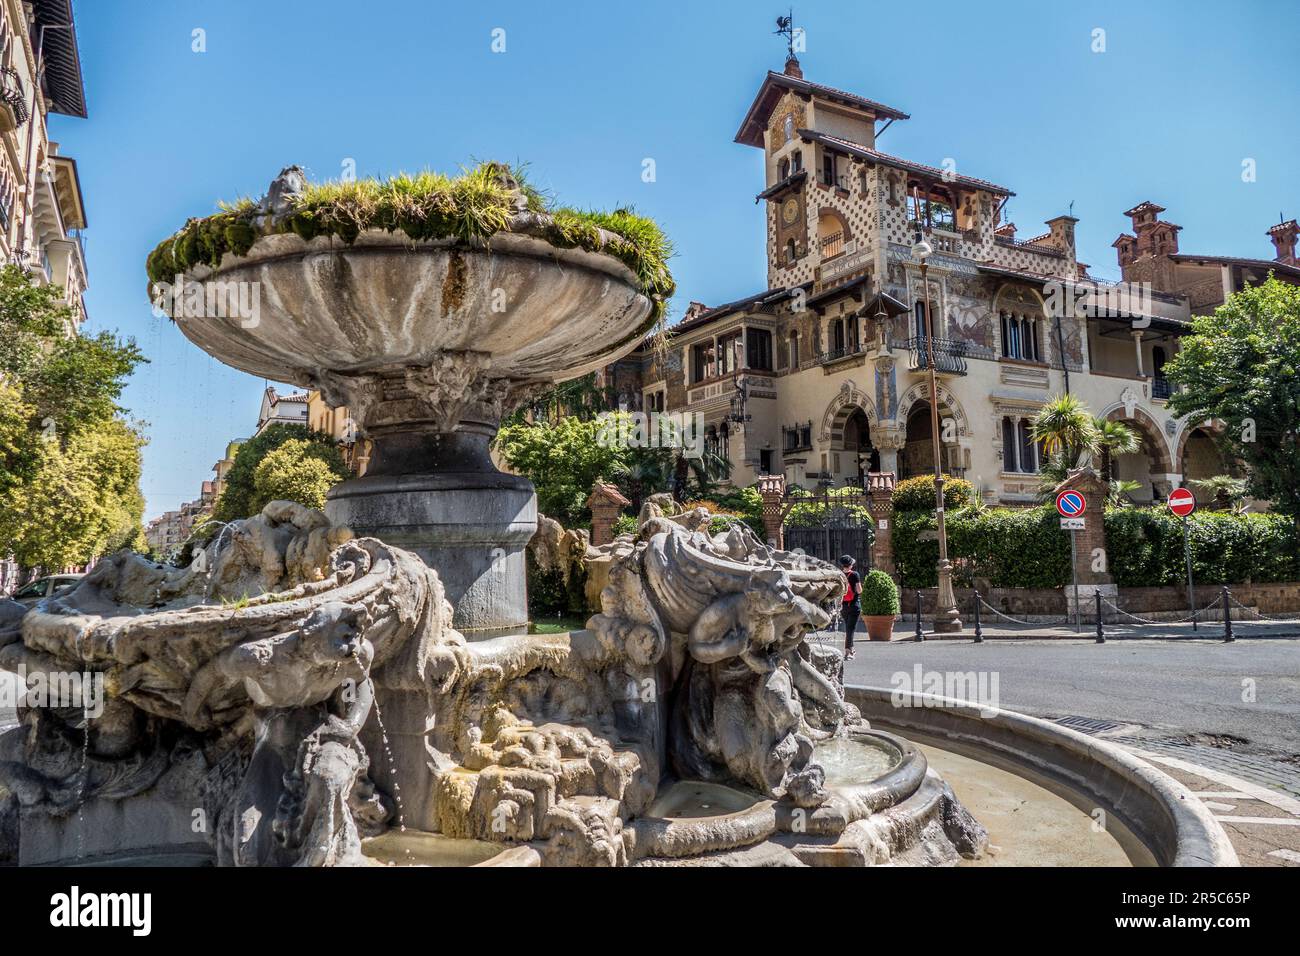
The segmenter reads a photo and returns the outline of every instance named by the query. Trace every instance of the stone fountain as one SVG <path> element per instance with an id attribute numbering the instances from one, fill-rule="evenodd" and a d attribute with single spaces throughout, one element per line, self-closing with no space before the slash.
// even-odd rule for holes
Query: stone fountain
<path id="1" fill-rule="evenodd" d="M 82 672 L 103 683 L 104 700 L 24 707 L 20 727 L 0 736 L 0 849 L 31 863 L 160 857 L 235 865 L 361 864 L 366 841 L 381 834 L 426 834 L 511 847 L 496 862 L 591 865 L 947 863 L 982 852 L 986 834 L 912 745 L 871 729 L 844 696 L 839 652 L 809 640 L 842 596 L 842 575 L 828 564 L 772 549 L 739 524 L 712 535 L 693 516 L 646 509 L 635 532 L 607 547 L 608 581 L 586 630 L 529 636 L 522 550 L 538 520 L 530 483 L 493 468 L 487 449 L 502 414 L 530 392 L 601 366 L 636 346 L 656 305 L 615 249 L 620 237 L 600 233 L 590 249 L 557 246 L 553 226 L 520 195 L 507 227 L 484 239 L 413 240 L 366 228 L 343 240 L 275 232 L 276 217 L 292 216 L 303 192 L 300 172 L 288 169 L 255 211 L 261 232 L 243 248 L 186 274 L 195 283 L 259 283 L 262 309 L 257 323 L 214 317 L 180 326 L 191 340 L 223 361 L 253 374 L 319 388 L 333 402 L 346 403 L 373 450 L 368 474 L 335 487 L 324 513 L 278 501 L 211 541 L 191 568 L 170 568 L 124 552 L 100 563 L 73 592 L 1 620 L 0 667 L 52 680 Z"/>

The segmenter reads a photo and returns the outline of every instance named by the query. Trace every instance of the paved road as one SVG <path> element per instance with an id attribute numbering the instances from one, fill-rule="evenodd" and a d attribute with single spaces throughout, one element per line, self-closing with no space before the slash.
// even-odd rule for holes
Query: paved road
<path id="1" fill-rule="evenodd" d="M 1300 641 L 1256 639 L 1229 644 L 1214 640 L 1080 642 L 1024 640 L 981 643 L 946 641 L 867 643 L 859 636 L 856 659 L 846 664 L 846 682 L 890 687 L 897 672 L 912 673 L 915 664 L 936 672 L 984 672 L 998 676 L 998 706 L 1048 718 L 1072 715 L 1138 724 L 1169 737 L 1190 733 L 1236 736 L 1249 742 L 1246 750 L 1258 748 L 1279 755 L 1300 755 Z M 1242 700 L 1249 681 L 1253 681 L 1254 703 Z M 842 635 L 825 636 L 842 647 Z"/>

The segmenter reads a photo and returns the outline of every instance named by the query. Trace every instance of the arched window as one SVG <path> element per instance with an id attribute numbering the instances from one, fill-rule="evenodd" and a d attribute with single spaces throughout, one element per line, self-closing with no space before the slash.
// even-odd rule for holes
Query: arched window
<path id="1" fill-rule="evenodd" d="M 787 265 L 795 263 L 796 258 L 796 247 L 794 239 L 789 239 L 786 243 L 785 255 Z"/>
<path id="2" fill-rule="evenodd" d="M 778 179 L 783 180 L 787 178 L 789 174 L 789 159 L 782 159 L 778 165 Z"/>
<path id="3" fill-rule="evenodd" d="M 1021 340 L 1020 333 L 1021 329 L 1020 322 L 1013 317 L 1010 323 L 1010 356 L 1014 358 L 1020 358 L 1022 354 L 1021 349 Z"/>
<path id="4" fill-rule="evenodd" d="M 915 334 L 917 338 L 925 338 L 927 334 L 927 326 L 925 310 L 925 303 L 919 299 L 915 304 L 914 312 L 915 320 Z"/>
<path id="5" fill-rule="evenodd" d="M 792 162 L 792 173 L 796 173 L 802 170 L 802 151 L 797 149 L 791 154 Z"/>
<path id="6" fill-rule="evenodd" d="M 1037 448 L 1032 439 L 1032 427 L 1029 421 L 1021 418 L 1018 423 L 1019 451 L 1019 471 L 1027 473 L 1034 473 L 1038 471 Z"/>
<path id="7" fill-rule="evenodd" d="M 1018 472 L 1018 445 L 1015 420 L 1005 415 L 1002 420 L 1003 472 Z"/>
<path id="8" fill-rule="evenodd" d="M 833 350 L 838 353 L 842 353 L 845 349 L 846 342 L 844 325 L 842 320 L 837 319 L 832 322 L 832 334 Z"/>
<path id="9" fill-rule="evenodd" d="M 1004 310 L 1000 314 L 1001 346 L 1001 353 L 1003 357 L 1010 357 L 1010 333 L 1009 328 L 1010 320 L 1008 315 Z"/>

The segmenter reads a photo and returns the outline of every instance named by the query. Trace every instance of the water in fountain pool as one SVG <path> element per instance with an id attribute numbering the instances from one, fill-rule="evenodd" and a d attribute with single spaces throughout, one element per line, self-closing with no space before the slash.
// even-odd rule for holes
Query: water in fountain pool
<path id="1" fill-rule="evenodd" d="M 814 760 L 824 768 L 826 784 L 833 787 L 869 783 L 899 765 L 903 755 L 894 747 L 883 740 L 851 736 L 833 738 L 818 744 L 814 751 Z"/>

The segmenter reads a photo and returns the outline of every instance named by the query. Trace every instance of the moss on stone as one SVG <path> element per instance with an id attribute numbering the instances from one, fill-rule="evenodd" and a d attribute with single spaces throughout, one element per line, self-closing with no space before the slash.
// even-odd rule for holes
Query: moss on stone
<path id="1" fill-rule="evenodd" d="M 484 162 L 453 177 L 427 171 L 415 175 L 401 174 L 390 178 L 309 184 L 287 215 L 272 219 L 248 199 L 223 207 L 210 217 L 190 219 L 180 231 L 162 242 L 148 255 L 146 265 L 150 283 L 164 282 L 201 264 L 217 269 L 226 251 L 243 256 L 262 235 L 293 233 L 308 241 L 324 234 L 351 244 L 365 229 L 399 230 L 414 241 L 455 238 L 470 245 L 510 229 L 518 211 L 518 198 L 522 193 L 529 211 L 544 215 L 542 237 L 559 248 L 578 248 L 614 256 L 634 271 L 641 289 L 655 303 L 647 327 L 659 324 L 675 287 L 667 264 L 673 246 L 655 222 L 624 208 L 606 212 L 552 206 L 539 190 L 526 182 L 521 170 Z M 601 230 L 616 236 L 611 241 L 602 237 Z M 511 189 L 511 177 L 519 186 Z"/>

